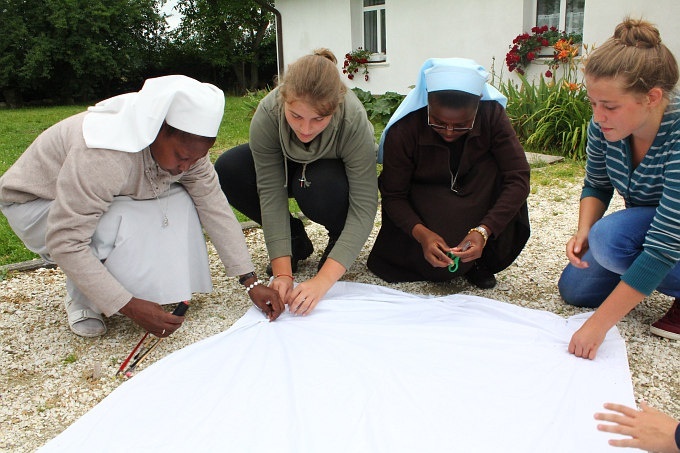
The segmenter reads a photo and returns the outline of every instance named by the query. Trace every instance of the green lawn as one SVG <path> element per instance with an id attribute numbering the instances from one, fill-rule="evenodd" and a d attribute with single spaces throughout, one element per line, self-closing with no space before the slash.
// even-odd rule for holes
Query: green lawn
<path id="1" fill-rule="evenodd" d="M 0 109 L 0 175 L 4 173 L 39 134 L 48 127 L 64 118 L 85 110 L 87 106 L 58 106 L 52 107 L 13 109 Z M 227 97 L 224 116 L 215 146 L 211 149 L 211 157 L 213 161 L 225 150 L 248 141 L 248 130 L 253 107 L 253 100 L 246 97 Z M 0 216 L 0 266 L 32 259 L 38 257 L 26 249 L 10 228 L 4 216 Z M 555 184 L 583 173 L 583 165 L 577 162 L 566 160 L 560 163 L 547 166 L 536 166 L 532 172 L 532 186 Z M 299 208 L 291 199 L 291 209 L 294 213 Z M 241 222 L 248 219 L 236 211 L 234 211 Z M 376 125 L 376 139 L 382 129 L 382 125 Z"/>

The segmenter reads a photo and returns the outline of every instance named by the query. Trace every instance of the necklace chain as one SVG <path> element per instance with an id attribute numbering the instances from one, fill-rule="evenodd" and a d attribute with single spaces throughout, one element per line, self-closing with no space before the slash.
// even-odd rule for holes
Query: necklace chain
<path id="1" fill-rule="evenodd" d="M 155 186 L 154 179 L 151 178 L 151 172 L 148 168 L 144 171 L 150 184 L 155 197 L 161 211 L 163 217 L 161 227 L 165 228 L 169 225 L 169 221 L 167 215 L 168 206 L 169 202 L 169 198 L 166 199 L 165 207 L 164 208 L 159 198 L 159 194 Z M 156 165 L 156 175 L 158 175 L 158 165 Z"/>

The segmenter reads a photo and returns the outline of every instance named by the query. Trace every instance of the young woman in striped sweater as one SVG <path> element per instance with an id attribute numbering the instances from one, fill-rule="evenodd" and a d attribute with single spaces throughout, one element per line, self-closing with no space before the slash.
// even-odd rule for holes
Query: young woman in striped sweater
<path id="1" fill-rule="evenodd" d="M 585 83 L 593 110 L 593 116 L 588 132 L 586 174 L 581 199 L 577 232 L 567 243 L 566 252 L 570 262 L 563 272 L 559 284 L 560 293 L 567 303 L 578 306 L 598 308 L 570 340 L 569 351 L 579 357 L 593 359 L 608 330 L 655 290 L 674 298 L 673 305 L 664 317 L 652 325 L 652 333 L 671 339 L 680 339 L 680 191 L 680 98 L 674 90 L 678 79 L 678 65 L 673 55 L 661 41 L 659 31 L 647 21 L 627 19 L 617 26 L 614 35 L 590 55 L 585 66 Z M 625 199 L 625 209 L 604 216 L 615 189 Z"/>

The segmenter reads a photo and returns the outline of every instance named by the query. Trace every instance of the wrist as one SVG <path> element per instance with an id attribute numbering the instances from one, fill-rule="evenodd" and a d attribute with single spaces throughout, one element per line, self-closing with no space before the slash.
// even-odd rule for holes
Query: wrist
<path id="1" fill-rule="evenodd" d="M 257 280 L 257 275 L 253 272 L 248 272 L 248 273 L 241 275 L 238 280 L 241 285 L 247 286 L 254 281 Z"/>
<path id="2" fill-rule="evenodd" d="M 259 280 L 255 280 L 246 286 L 246 290 L 245 288 L 247 294 L 250 295 L 251 290 L 257 286 L 262 284 L 263 283 Z"/>
<path id="3" fill-rule="evenodd" d="M 294 282 L 295 280 L 294 276 L 292 274 L 282 273 L 278 273 L 280 274 L 275 274 L 275 277 L 273 278 L 288 278 L 292 281 Z"/>
<path id="4" fill-rule="evenodd" d="M 482 227 L 481 225 L 476 227 L 469 230 L 468 234 L 475 232 L 481 235 L 483 239 L 484 243 L 484 247 L 485 246 L 489 237 L 489 233 L 487 229 L 483 226 Z"/>

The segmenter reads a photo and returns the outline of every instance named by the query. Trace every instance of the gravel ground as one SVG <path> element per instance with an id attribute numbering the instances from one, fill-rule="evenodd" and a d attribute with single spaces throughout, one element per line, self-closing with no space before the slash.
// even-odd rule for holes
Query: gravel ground
<path id="1" fill-rule="evenodd" d="M 13 275 L 0 282 L 0 451 L 26 452 L 35 450 L 54 437 L 105 397 L 122 382 L 115 374 L 119 365 L 139 339 L 142 331 L 125 317 L 117 316 L 107 320 L 108 333 L 99 339 L 83 339 L 70 333 L 62 304 L 65 293 L 63 273 L 58 269 L 40 269 Z M 421 283 L 387 284 L 373 276 L 364 265 L 380 223 L 376 218 L 376 227 L 358 259 L 345 275 L 344 280 L 385 285 L 403 291 L 422 294 L 468 293 L 511 303 L 530 308 L 546 310 L 566 317 L 585 311 L 564 304 L 558 294 L 556 284 L 566 260 L 563 252 L 565 243 L 575 228 L 581 179 L 535 188 L 529 198 L 532 235 L 525 249 L 512 266 L 498 275 L 499 284 L 494 290 L 479 290 L 462 279 L 443 284 Z M 680 343 L 659 338 L 649 334 L 649 325 L 665 313 L 671 302 L 669 297 L 654 293 L 617 325 L 626 341 L 635 394 L 638 401 L 644 400 L 680 419 Z M 185 324 L 179 332 L 162 342 L 141 368 L 182 347 L 227 329 L 250 308 L 249 300 L 234 278 L 226 278 L 215 252 L 209 244 L 215 290 L 212 294 L 195 296 Z M 299 280 L 311 276 L 326 242 L 325 232 L 319 225 L 309 224 L 307 229 L 317 250 L 313 256 L 301 264 L 298 274 Z M 246 230 L 246 236 L 258 272 L 264 274 L 266 256 L 261 229 Z M 619 209 L 622 205 L 614 203 L 611 209 Z"/>

